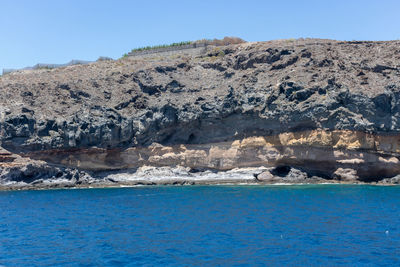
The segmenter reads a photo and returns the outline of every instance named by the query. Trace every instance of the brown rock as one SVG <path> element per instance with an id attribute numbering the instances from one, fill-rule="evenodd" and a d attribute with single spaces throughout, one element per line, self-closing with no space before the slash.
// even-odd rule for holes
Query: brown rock
<path id="1" fill-rule="evenodd" d="M 256 176 L 256 180 L 258 181 L 267 182 L 271 182 L 275 180 L 276 180 L 274 175 L 269 172 L 271 171 L 265 171 Z"/>
<path id="2" fill-rule="evenodd" d="M 347 168 L 338 168 L 334 173 L 333 178 L 339 180 L 344 181 L 348 181 L 353 182 L 358 180 L 359 178 L 357 175 L 357 171 L 353 169 Z"/>

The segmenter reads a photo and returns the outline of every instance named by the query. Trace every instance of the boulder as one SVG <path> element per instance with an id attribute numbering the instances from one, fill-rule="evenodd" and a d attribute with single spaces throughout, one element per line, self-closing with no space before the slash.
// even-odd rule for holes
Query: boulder
<path id="1" fill-rule="evenodd" d="M 344 181 L 353 182 L 358 180 L 359 178 L 357 175 L 357 171 L 353 169 L 349 168 L 339 168 L 334 172 L 333 177 L 333 178 L 337 180 Z"/>

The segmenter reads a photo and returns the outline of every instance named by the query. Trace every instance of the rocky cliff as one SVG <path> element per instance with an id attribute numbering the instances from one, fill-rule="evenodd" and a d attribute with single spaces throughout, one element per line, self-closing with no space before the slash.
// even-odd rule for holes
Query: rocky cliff
<path id="1" fill-rule="evenodd" d="M 209 183 L 225 181 L 264 183 L 277 182 L 371 182 L 397 183 L 400 170 L 400 41 L 372 42 L 344 42 L 329 40 L 307 39 L 248 43 L 217 47 L 209 46 L 199 54 L 180 53 L 142 58 L 133 57 L 49 70 L 22 71 L 0 76 L 0 138 L 4 156 L 15 159 L 0 159 L 1 181 L 4 186 L 40 186 L 47 183 L 58 186 L 60 179 L 70 186 L 93 184 L 149 183 L 170 181 L 182 183 L 201 181 Z"/>

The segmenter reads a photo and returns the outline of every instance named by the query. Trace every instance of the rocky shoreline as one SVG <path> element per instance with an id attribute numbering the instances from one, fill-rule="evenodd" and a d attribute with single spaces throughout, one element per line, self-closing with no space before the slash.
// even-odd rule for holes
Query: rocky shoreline
<path id="1" fill-rule="evenodd" d="M 400 169 L 400 41 L 370 42 L 346 42 L 316 39 L 302 39 L 238 44 L 218 47 L 208 46 L 202 50 L 149 55 L 61 68 L 17 71 L 0 77 L 0 189 L 131 186 L 145 184 L 239 184 L 312 183 L 398 184 Z"/>
<path id="2" fill-rule="evenodd" d="M 200 175 L 165 177 L 159 177 L 155 176 L 146 178 L 133 175 L 128 176 L 122 172 L 120 175 L 125 178 L 115 179 L 110 177 L 104 178 L 99 178 L 84 180 L 77 180 L 56 179 L 58 178 L 44 180 L 40 179 L 30 183 L 22 182 L 11 182 L 0 184 L 0 191 L 21 190 L 35 190 L 58 189 L 78 189 L 101 188 L 117 188 L 143 186 L 176 186 L 199 185 L 279 185 L 304 185 L 321 184 L 332 185 L 336 184 L 357 185 L 395 186 L 400 184 L 400 176 L 395 177 L 374 182 L 346 181 L 329 180 L 318 177 L 310 177 L 306 179 L 300 178 L 286 179 L 279 176 L 269 179 L 257 179 L 252 172 L 245 173 L 242 169 L 241 173 L 242 177 L 234 175 L 233 177 L 230 173 L 219 172 L 209 176 L 209 172 Z"/>
<path id="3" fill-rule="evenodd" d="M 177 167 L 159 167 L 143 166 L 137 169 L 111 171 L 92 173 L 70 169 L 57 169 L 60 175 L 56 174 L 50 177 L 46 177 L 49 171 L 41 170 L 36 170 L 36 178 L 32 177 L 29 179 L 21 177 L 32 174 L 33 171 L 28 169 L 36 167 L 31 164 L 25 168 L 18 168 L 26 173 L 10 174 L 19 179 L 4 179 L 5 176 L 4 169 L 2 175 L 3 179 L 0 185 L 0 191 L 15 190 L 67 189 L 92 188 L 105 188 L 143 186 L 172 185 L 180 186 L 187 185 L 299 185 L 322 184 L 356 184 L 363 185 L 367 184 L 372 185 L 400 185 L 400 175 L 372 182 L 364 182 L 357 179 L 352 172 L 346 172 L 347 176 L 343 176 L 342 179 L 329 179 L 316 176 L 312 176 L 303 170 L 286 166 L 282 166 L 270 168 L 261 167 L 253 168 L 237 168 L 227 171 L 203 170 L 195 170 L 179 166 Z"/>

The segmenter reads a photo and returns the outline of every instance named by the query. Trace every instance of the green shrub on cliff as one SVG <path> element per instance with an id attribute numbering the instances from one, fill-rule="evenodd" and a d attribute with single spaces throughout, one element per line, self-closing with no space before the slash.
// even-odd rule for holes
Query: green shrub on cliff
<path id="1" fill-rule="evenodd" d="M 167 44 L 157 45 L 153 46 L 149 46 L 136 48 L 131 50 L 131 52 L 137 52 L 147 50 L 159 49 L 160 48 L 174 47 L 188 45 L 194 43 L 191 41 L 182 41 L 182 42 Z"/>
<path id="2" fill-rule="evenodd" d="M 175 47 L 183 46 L 193 44 L 202 44 L 220 46 L 228 45 L 233 44 L 237 44 L 245 42 L 243 39 L 236 37 L 225 37 L 222 39 L 205 39 L 194 41 L 184 41 L 175 43 L 158 45 L 141 47 L 132 49 L 131 52 L 136 52 L 148 50 L 153 50 L 162 48 Z"/>

